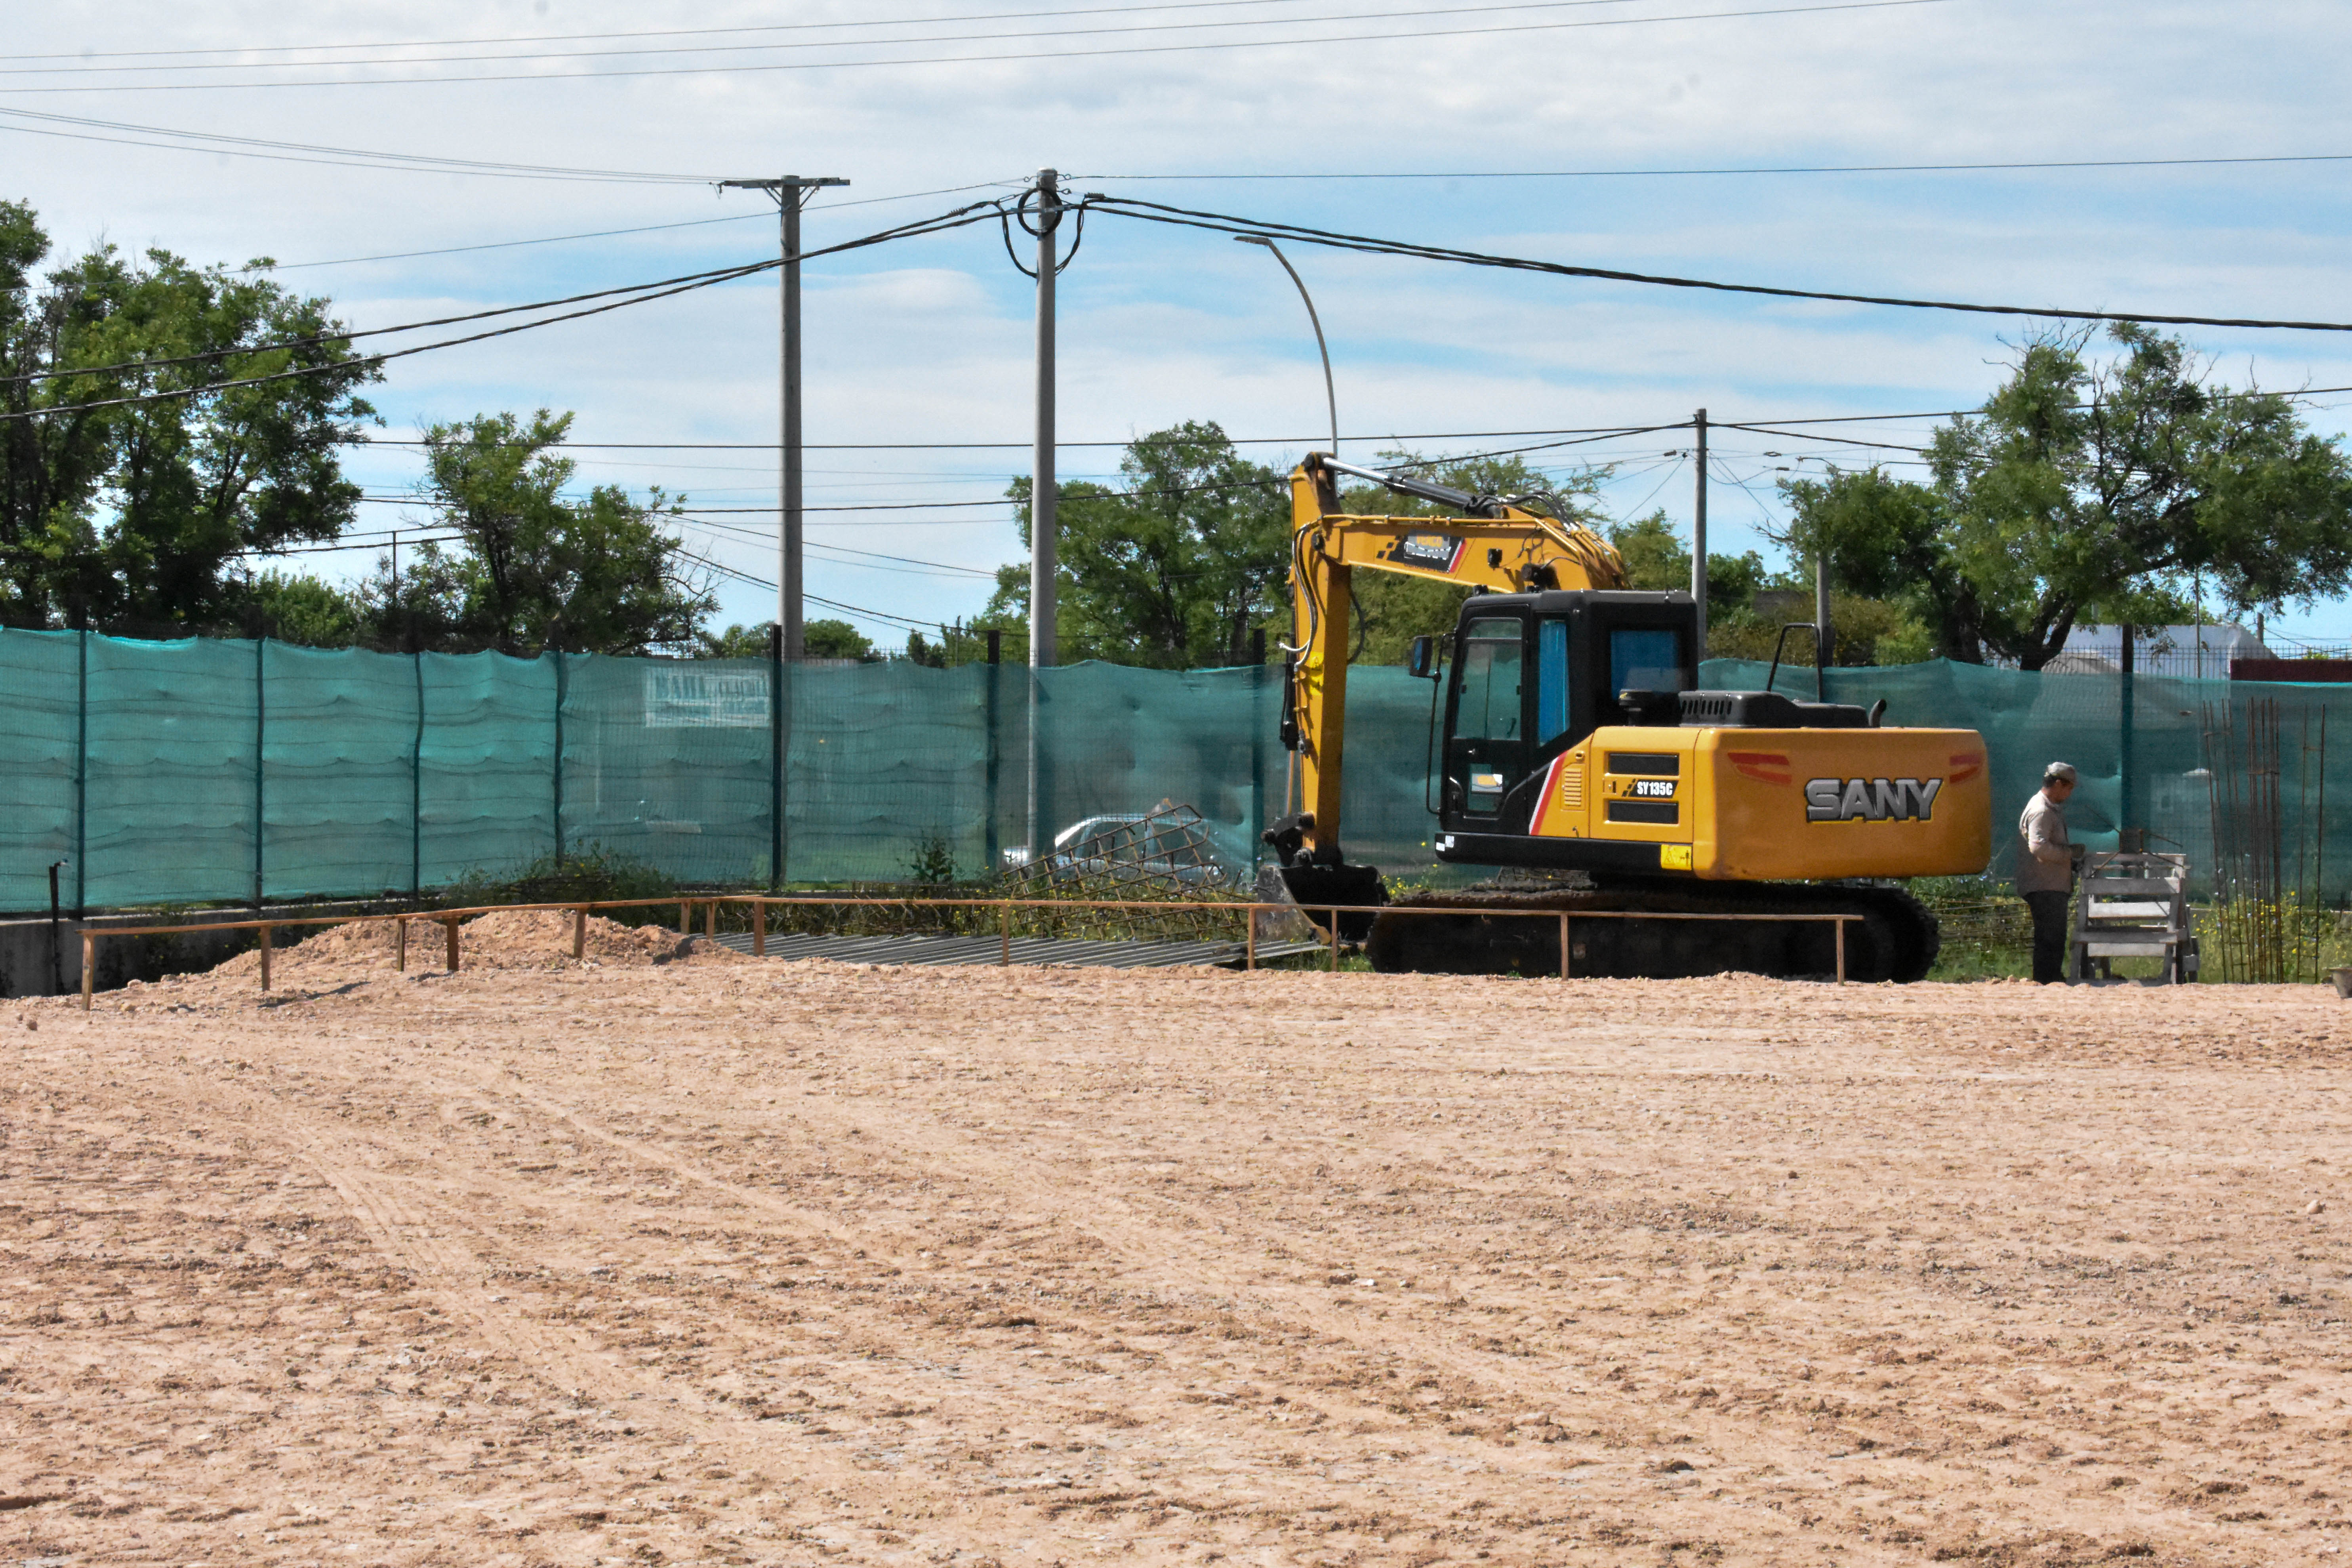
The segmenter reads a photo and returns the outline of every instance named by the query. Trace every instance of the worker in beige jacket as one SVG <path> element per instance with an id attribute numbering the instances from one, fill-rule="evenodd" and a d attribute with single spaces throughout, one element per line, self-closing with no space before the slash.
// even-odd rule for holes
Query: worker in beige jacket
<path id="1" fill-rule="evenodd" d="M 2032 917 L 2032 979 L 2040 984 L 2063 981 L 2067 954 L 2068 909 L 2075 868 L 2084 850 L 2071 843 L 2063 806 L 2077 786 L 2076 769 L 2063 762 L 2052 762 L 2045 769 L 2042 784 L 2026 805 L 2019 823 L 2020 842 L 2015 883 Z"/>

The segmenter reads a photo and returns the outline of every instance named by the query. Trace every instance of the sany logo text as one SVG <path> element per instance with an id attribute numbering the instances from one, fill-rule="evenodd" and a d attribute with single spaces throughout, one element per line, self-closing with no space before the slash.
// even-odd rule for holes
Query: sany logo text
<path id="1" fill-rule="evenodd" d="M 1832 777 L 1809 780 L 1804 786 L 1808 821 L 1821 821 L 1927 819 L 1931 816 L 1934 799 L 1945 782 L 1942 778 L 1840 779 Z"/>

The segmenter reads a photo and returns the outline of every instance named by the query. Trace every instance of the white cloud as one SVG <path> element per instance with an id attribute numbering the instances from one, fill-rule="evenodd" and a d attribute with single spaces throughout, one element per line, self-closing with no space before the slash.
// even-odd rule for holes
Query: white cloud
<path id="1" fill-rule="evenodd" d="M 1320 47 L 911 68 L 499 84 L 0 96 L 10 106 L 271 139 L 507 161 L 728 175 L 801 171 L 854 177 L 847 201 L 1070 168 L 1086 189 L 1594 265 L 1843 289 L 2236 314 L 2339 317 L 2351 165 L 1721 179 L 1118 184 L 1114 174 L 1656 168 L 2332 153 L 2352 127 L 2334 80 L 2352 15 L 2303 0 L 2257 9 L 2097 0 L 2057 10 L 2008 0 L 1955 0 L 1885 10 Z M 1352 432 L 1525 428 L 1678 418 L 1701 404 L 1721 416 L 1961 407 L 1983 395 L 2020 321 L 1752 300 L 1494 273 L 1294 247 L 1331 335 L 1343 424 Z M 66 249 L 101 237 L 208 259 L 328 259 L 757 212 L 747 195 L 324 168 L 0 132 L 0 193 L 34 201 Z M 1064 289 L 1064 434 L 1114 439 L 1181 417 L 1217 417 L 1236 434 L 1307 435 L 1322 427 L 1319 369 L 1287 279 L 1223 237 L 1097 218 Z M 1029 398 L 1029 298 L 991 226 L 811 264 L 808 435 L 811 441 L 1024 440 Z M 762 279 L 397 364 L 377 400 L 394 423 L 542 405 L 579 410 L 583 440 L 766 441 L 774 428 L 774 289 Z M 873 19 L 874 6 L 467 3 L 184 5 L 20 6 L 7 45 L 13 54 L 504 36 Z M 574 291 L 769 253 L 772 219 L 585 242 L 289 272 L 363 324 Z M 1027 459 L 1019 452 L 811 454 L 833 502 L 995 492 Z M 2352 383 L 2352 346 L 2330 336 L 2192 330 L 2232 381 Z M 868 523 L 821 535 L 964 564 L 1013 558 L 1013 531 L 993 508 L 955 526 Z M 760 505 L 758 454 L 595 454 L 591 478 L 644 478 Z M 935 618 L 975 607 L 985 587 L 952 578 L 883 577 L 839 563 L 812 569 L 818 593 Z M 971 197 L 811 210 L 811 243 L 844 237 Z M 988 9 L 970 0 L 904 1 L 942 23 L 907 34 L 1025 27 L 945 25 Z M 371 482 L 396 486 L 405 459 L 380 450 L 357 460 Z M 749 589 L 729 599 L 738 619 L 767 613 Z M 1251 16 L 1363 9 L 1306 5 Z M 1679 516 L 1687 483 L 1659 494 Z"/>

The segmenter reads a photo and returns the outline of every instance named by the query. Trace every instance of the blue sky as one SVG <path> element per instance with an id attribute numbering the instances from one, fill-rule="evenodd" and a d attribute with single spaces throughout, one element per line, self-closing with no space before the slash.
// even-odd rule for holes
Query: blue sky
<path id="1" fill-rule="evenodd" d="M 711 177 L 796 172 L 853 178 L 808 216 L 813 247 L 992 194 L 1050 163 L 1087 190 L 1586 265 L 1853 291 L 2198 314 L 2352 319 L 2345 244 L 2352 162 L 1985 172 L 1535 179 L 1139 179 L 1140 175 L 1626 170 L 2305 155 L 2352 153 L 2331 74 L 2352 45 L 2352 13 L 2317 4 L 2042 5 L 1970 0 L 1652 21 L 1773 7 L 1641 0 L 1506 7 L 1437 0 L 1281 0 L 1152 8 L 924 0 L 888 5 L 46 5 L 12 17 L 0 108 L 386 153 Z M 1946 410 L 1980 401 L 2029 321 L 1643 289 L 1294 247 L 1333 348 L 1347 455 L 1362 460 L 1398 434 L 1648 424 Z M 763 197 L 694 184 L 494 178 L 297 163 L 37 135 L 0 113 L 0 192 L 35 203 L 60 247 L 163 245 L 198 260 L 314 262 L 748 214 L 746 220 L 575 242 L 288 270 L 357 326 L 388 323 L 760 258 L 775 245 Z M 1220 236 L 1097 217 L 1061 289 L 1062 438 L 1114 442 L 1183 417 L 1214 418 L 1237 437 L 1307 437 L 1323 426 L 1320 377 L 1298 300 L 1269 257 Z M 809 443 L 1027 441 L 1032 289 L 988 226 L 812 263 L 806 283 Z M 486 409 L 572 408 L 581 442 L 772 441 L 776 292 L 768 278 L 397 363 L 375 395 L 391 437 Z M 1003 507 L 812 514 L 809 584 L 886 644 L 984 603 L 987 570 L 1021 554 Z M 993 499 L 1028 460 L 1020 450 L 809 452 L 811 507 Z M 773 506 L 773 458 L 761 452 L 581 450 L 582 480 L 682 490 L 700 508 Z M 1717 548 L 1764 548 L 1776 468 L 1859 450 L 1722 431 L 1711 510 Z M 2337 334 L 2188 329 L 2226 383 L 2352 384 L 2352 344 Z M 1690 514 L 1687 434 L 1634 437 L 1558 455 L 1617 462 L 1612 509 Z M 688 537 L 717 561 L 772 578 L 772 514 L 706 514 Z M 722 27 L 803 28 L 710 37 L 390 49 L 409 63 L 362 63 L 368 44 Z M 815 68 L 523 81 L 415 82 L 418 77 L 741 66 L 782 58 Z M 417 477 L 412 452 L 385 446 L 351 458 L 373 495 L 404 497 Z M 714 53 L 435 65 L 434 57 L 675 47 Z M 721 587 L 723 619 L 768 620 L 773 595 L 738 582 Z M 2352 636 L 2346 605 L 2286 617 L 2304 635 Z M 1076 58 L 1076 51 L 1207 41 L 1249 47 Z M 1107 473 L 1115 450 L 1070 448 L 1065 478 Z M 1916 443 L 1932 422 L 1894 421 L 1846 433 Z M 945 34 L 1039 34 L 1010 43 L 880 44 Z M 1277 47 L 1276 40 L 1369 32 L 1440 36 Z M 2350 395 L 2315 400 L 2313 424 L 2343 431 Z M 267 50 L 132 59 L 119 50 Z M 734 46 L 780 41 L 828 47 L 752 55 Z M 946 53 L 960 64 L 856 64 Z M 372 503 L 373 526 L 420 510 Z M 331 576 L 365 555 L 313 557 Z"/>

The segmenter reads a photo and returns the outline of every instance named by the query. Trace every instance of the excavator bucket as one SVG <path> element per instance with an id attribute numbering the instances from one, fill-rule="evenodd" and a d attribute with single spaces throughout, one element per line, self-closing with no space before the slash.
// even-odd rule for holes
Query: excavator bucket
<path id="1" fill-rule="evenodd" d="M 1338 906 L 1339 935 L 1343 942 L 1361 943 L 1371 931 L 1377 909 L 1388 903 L 1386 889 L 1378 868 L 1367 865 L 1324 865 L 1304 862 L 1280 868 L 1286 888 L 1307 919 L 1323 931 L 1330 931 L 1331 906 Z"/>

